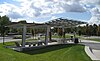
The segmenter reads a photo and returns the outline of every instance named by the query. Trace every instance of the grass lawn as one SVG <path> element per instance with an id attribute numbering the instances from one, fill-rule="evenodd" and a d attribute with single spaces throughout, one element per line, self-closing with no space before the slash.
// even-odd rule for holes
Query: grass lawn
<path id="1" fill-rule="evenodd" d="M 3 48 L 5 47 L 1 44 L 0 45 L 0 60 L 3 61 L 91 61 L 91 60 L 86 54 L 84 50 L 84 46 L 80 45 L 58 45 L 50 46 L 39 49 L 38 49 L 31 51 L 21 52 L 17 52 L 7 48 Z"/>
<path id="2" fill-rule="evenodd" d="M 100 42 L 100 38 L 88 38 L 85 40 L 91 40 Z"/>
<path id="3" fill-rule="evenodd" d="M 65 38 L 71 38 L 72 35 L 73 37 L 73 34 L 67 34 L 66 33 Z M 63 38 L 57 35 L 53 35 L 52 38 Z M 80 36 L 79 35 L 75 35 L 75 37 L 80 38 Z"/>
<path id="4" fill-rule="evenodd" d="M 52 38 L 62 38 L 62 37 L 57 35 L 53 35 Z M 74 35 L 72 35 L 66 34 L 65 37 L 68 38 L 72 38 L 70 37 Z"/>
<path id="5" fill-rule="evenodd" d="M 96 38 L 88 37 L 82 37 L 84 36 L 80 37 L 80 39 L 87 40 L 97 41 L 100 42 L 100 38 Z"/>

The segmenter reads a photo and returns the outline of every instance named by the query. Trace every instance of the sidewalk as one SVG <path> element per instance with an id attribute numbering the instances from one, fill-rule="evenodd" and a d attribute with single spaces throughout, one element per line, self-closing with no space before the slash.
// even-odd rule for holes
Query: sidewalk
<path id="1" fill-rule="evenodd" d="M 21 39 L 4 39 L 4 43 L 5 42 L 17 41 L 21 41 Z M 1 44 L 3 42 L 2 38 L 0 41 Z"/>
<path id="2" fill-rule="evenodd" d="M 93 49 L 92 51 L 95 56 L 100 59 L 100 50 L 95 50 Z"/>
<path id="3" fill-rule="evenodd" d="M 100 42 L 89 40 L 82 40 L 80 44 L 86 45 L 85 46 L 85 51 L 89 57 L 93 60 L 100 60 Z"/>

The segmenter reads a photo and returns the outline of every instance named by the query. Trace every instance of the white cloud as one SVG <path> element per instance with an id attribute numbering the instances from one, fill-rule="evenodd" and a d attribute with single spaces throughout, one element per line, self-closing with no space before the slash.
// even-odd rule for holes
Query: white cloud
<path id="1" fill-rule="evenodd" d="M 7 3 L 1 4 L 0 5 L 0 15 L 8 15 L 12 20 L 14 19 L 19 20 L 23 18 L 23 19 L 30 20 L 29 22 L 31 22 L 32 19 L 36 17 L 42 16 L 46 15 L 45 16 L 59 13 L 68 12 L 86 12 L 88 6 L 89 7 L 91 7 L 91 5 L 94 5 L 93 9 L 95 7 L 99 9 L 97 10 L 89 9 L 89 10 L 91 13 L 92 17 L 89 22 L 95 22 L 92 20 L 97 20 L 96 18 L 100 17 L 99 16 L 98 12 L 100 12 L 100 0 L 13 0 L 18 3 L 19 3 L 19 6 L 17 6 L 14 4 Z M 87 7 L 83 6 L 86 5 Z M 93 14 L 94 12 L 95 14 L 95 15 Z"/>
<path id="2" fill-rule="evenodd" d="M 85 4 L 91 4 L 100 5 L 100 0 L 82 0 L 81 2 Z"/>
<path id="3" fill-rule="evenodd" d="M 78 2 L 73 2 L 69 1 L 70 3 L 64 5 L 65 10 L 68 12 L 68 11 L 71 12 L 85 12 L 86 11 L 84 7 Z"/>
<path id="4" fill-rule="evenodd" d="M 50 20 L 51 20 L 59 18 L 60 17 L 52 16 Z"/>
<path id="5" fill-rule="evenodd" d="M 36 17 L 50 14 L 61 13 L 66 11 L 77 12 L 81 12 L 85 11 L 83 7 L 78 3 L 78 4 L 71 3 L 70 0 L 15 0 L 13 1 L 19 2 L 20 6 L 17 6 L 13 4 L 8 3 L 0 4 L 0 15 L 7 15 L 13 20 L 14 19 L 18 20 L 22 18 L 30 20 L 32 20 L 32 18 Z M 70 3 L 72 4 L 69 4 L 65 1 L 68 1 Z"/>
<path id="6" fill-rule="evenodd" d="M 92 16 L 89 22 L 91 24 L 95 24 L 93 23 L 100 24 L 100 10 L 97 8 L 93 8 L 91 11 Z"/>
<path id="7" fill-rule="evenodd" d="M 100 24 L 100 0 L 82 0 L 84 1 L 80 1 L 85 4 L 93 5 L 95 6 L 91 9 L 90 10 L 92 16 L 90 20 L 89 21 L 90 24 L 95 24 L 93 23 Z"/>
<path id="8" fill-rule="evenodd" d="M 19 8 L 16 6 L 12 4 L 6 3 L 2 4 L 0 6 L 0 13 L 1 11 L 0 15 L 2 15 L 0 16 L 7 15 L 10 17 L 15 19 L 16 17 L 16 19 L 21 17 L 21 13 L 20 8 Z"/>

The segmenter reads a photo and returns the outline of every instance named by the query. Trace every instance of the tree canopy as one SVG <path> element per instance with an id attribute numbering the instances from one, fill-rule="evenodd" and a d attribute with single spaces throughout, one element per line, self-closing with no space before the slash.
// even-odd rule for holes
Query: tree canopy
<path id="1" fill-rule="evenodd" d="M 11 23 L 10 19 L 9 21 L 9 16 L 8 18 L 6 15 L 1 17 L 0 15 L 0 32 L 3 37 L 4 33 L 8 31 L 7 25 Z"/>
<path id="2" fill-rule="evenodd" d="M 26 20 L 20 20 L 18 23 L 26 24 L 27 23 Z"/>

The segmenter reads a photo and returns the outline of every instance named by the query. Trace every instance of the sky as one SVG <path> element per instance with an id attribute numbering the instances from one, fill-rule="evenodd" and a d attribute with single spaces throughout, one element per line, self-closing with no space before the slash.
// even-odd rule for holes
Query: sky
<path id="1" fill-rule="evenodd" d="M 28 23 L 34 22 L 38 23 L 42 23 L 58 18 L 64 18 L 77 20 L 82 21 L 88 22 L 90 24 L 95 24 L 93 23 L 100 24 L 100 0 L 0 0 L 0 16 L 2 16 L 7 15 L 10 19 L 13 22 L 17 22 L 21 20 L 27 20 Z"/>

